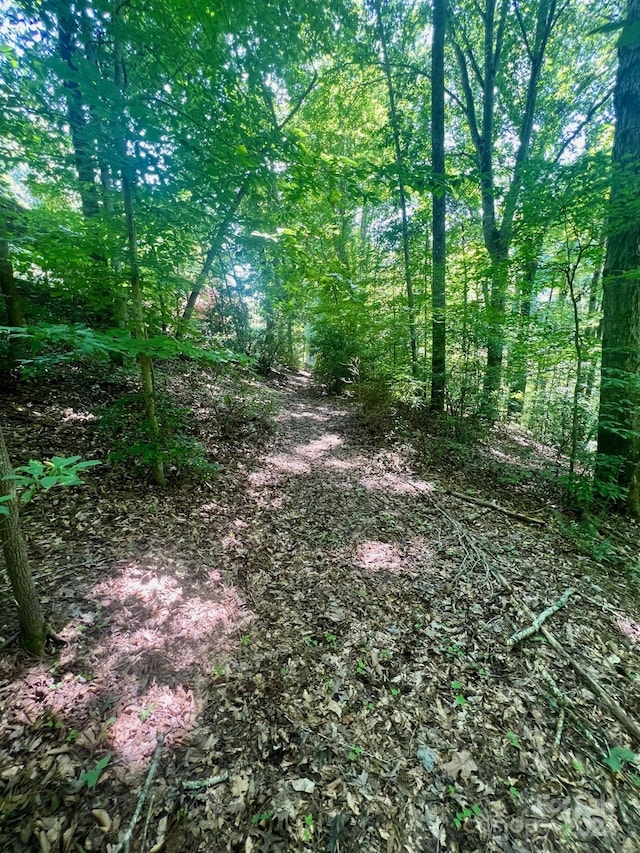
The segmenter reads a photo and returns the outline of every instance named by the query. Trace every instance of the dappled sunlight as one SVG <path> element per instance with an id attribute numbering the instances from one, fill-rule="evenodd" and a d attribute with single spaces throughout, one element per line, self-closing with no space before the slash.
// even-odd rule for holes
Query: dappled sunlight
<path id="1" fill-rule="evenodd" d="M 631 618 L 626 616 L 619 617 L 613 622 L 621 633 L 635 644 L 640 644 L 640 624 Z"/>
<path id="2" fill-rule="evenodd" d="M 378 475 L 368 475 L 361 478 L 359 483 L 367 490 L 389 492 L 401 495 L 427 494 L 435 492 L 435 486 L 433 483 L 420 480 L 413 480 L 408 477 L 390 473 L 385 473 Z"/>
<path id="3" fill-rule="evenodd" d="M 111 712 L 116 721 L 108 729 L 107 742 L 110 748 L 116 751 L 121 759 L 133 765 L 153 753 L 159 734 L 164 734 L 166 743 L 174 745 L 178 744 L 187 732 L 195 726 L 197 715 L 200 709 L 192 691 L 181 686 L 171 687 L 155 684 L 138 696 L 131 685 L 126 685 L 122 694 Z"/>
<path id="4" fill-rule="evenodd" d="M 304 457 L 316 460 L 343 444 L 343 439 L 339 436 L 332 433 L 327 433 L 314 440 L 294 448 L 294 453 L 301 455 Z"/>
<path id="5" fill-rule="evenodd" d="M 62 410 L 62 420 L 64 423 L 77 422 L 83 423 L 84 422 L 91 422 L 98 419 L 94 413 L 83 411 L 76 411 L 71 408 L 66 408 Z"/>
<path id="6" fill-rule="evenodd" d="M 366 571 L 372 572 L 385 571 L 399 573 L 406 570 L 402 553 L 397 546 L 378 541 L 366 541 L 357 547 L 355 553 L 355 564 Z"/>
<path id="7" fill-rule="evenodd" d="M 158 734 L 164 734 L 167 744 L 178 744 L 195 725 L 200 707 L 193 690 L 184 687 L 202 675 L 208 661 L 220 661 L 233 652 L 245 624 L 252 618 L 234 588 L 223 584 L 217 571 L 210 569 L 203 579 L 201 568 L 196 581 L 194 567 L 152 552 L 113 570 L 113 575 L 95 585 L 84 608 L 61 633 L 68 642 L 55 662 L 37 662 L 13 686 L 12 704 L 14 720 L 21 725 L 34 725 L 46 715 L 69 720 L 78 730 L 77 745 L 93 751 L 96 747 L 110 749 L 127 765 L 122 772 L 136 772 L 136 765 L 148 758 L 155 748 Z M 82 669 L 76 659 L 81 642 L 86 644 Z"/>

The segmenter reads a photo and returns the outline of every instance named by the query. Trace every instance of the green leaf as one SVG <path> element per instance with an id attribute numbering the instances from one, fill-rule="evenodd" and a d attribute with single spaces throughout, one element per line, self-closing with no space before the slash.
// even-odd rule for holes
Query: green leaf
<path id="1" fill-rule="evenodd" d="M 58 484 L 60 480 L 58 476 L 54 475 L 44 476 L 40 481 L 42 488 L 46 490 Z"/>
<path id="2" fill-rule="evenodd" d="M 0 506 L 0 515 L 6 516 L 10 516 L 10 511 L 8 507 L 4 506 Z"/>
<path id="3" fill-rule="evenodd" d="M 604 763 L 608 765 L 614 772 L 619 772 L 622 770 L 624 762 L 634 762 L 637 756 L 633 751 L 622 747 L 615 747 L 609 751 L 609 755 L 604 759 Z"/>
<path id="4" fill-rule="evenodd" d="M 56 467 L 66 467 L 70 465 L 73 465 L 81 460 L 82 457 L 79 455 L 69 457 L 61 457 L 53 456 L 51 459 L 51 464 Z"/>
<path id="5" fill-rule="evenodd" d="M 111 753 L 107 753 L 103 758 L 99 760 L 93 769 L 82 773 L 79 780 L 81 783 L 86 781 L 87 788 L 91 789 L 95 787 L 102 772 L 109 763 L 111 759 Z"/>

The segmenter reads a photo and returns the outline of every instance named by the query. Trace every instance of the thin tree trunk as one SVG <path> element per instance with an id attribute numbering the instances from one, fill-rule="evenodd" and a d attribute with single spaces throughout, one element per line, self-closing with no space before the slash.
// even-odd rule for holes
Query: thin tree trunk
<path id="1" fill-rule="evenodd" d="M 0 496 L 10 498 L 9 502 L 2 502 L 0 506 L 8 509 L 9 513 L 0 515 L 0 534 L 5 566 L 14 598 L 18 608 L 18 616 L 21 640 L 26 650 L 33 655 L 41 657 L 44 652 L 48 629 L 41 606 L 29 564 L 26 547 L 20 528 L 19 515 L 19 504 L 12 480 L 7 480 L 13 473 L 7 450 L 1 425 L 0 426 Z"/>
<path id="2" fill-rule="evenodd" d="M 417 342 L 416 315 L 410 261 L 409 238 L 406 193 L 404 177 L 404 159 L 402 151 L 396 101 L 386 36 L 382 16 L 380 0 L 372 0 L 377 20 L 378 35 L 381 45 L 384 71 L 388 90 L 389 108 L 389 116 L 391 124 L 398 177 L 398 188 L 401 223 L 404 271 L 409 327 L 412 376 L 417 377 Z"/>
<path id="3" fill-rule="evenodd" d="M 432 164 L 434 176 L 434 188 L 432 200 L 433 227 L 432 298 L 433 317 L 432 324 L 432 361 L 431 406 L 432 411 L 440 413 L 444 412 L 446 365 L 446 202 L 445 147 L 445 101 L 444 56 L 446 13 L 446 0 L 434 0 L 432 59 Z"/>
<path id="4" fill-rule="evenodd" d="M 636 35 L 640 26 L 640 0 L 628 0 L 623 42 L 618 51 L 619 64 L 614 99 L 616 122 L 613 162 L 614 169 L 609 212 L 609 228 L 603 282 L 603 331 L 600 405 L 598 431 L 598 461 L 595 478 L 606 484 L 617 486 L 626 496 L 627 506 L 632 515 L 640 519 L 640 258 L 638 254 L 640 230 L 637 206 L 640 195 L 640 41 Z"/>
<path id="5" fill-rule="evenodd" d="M 144 313 L 133 200 L 133 188 L 134 180 L 124 137 L 126 125 L 122 105 L 116 118 L 120 120 L 120 126 L 116 141 L 120 168 L 123 202 L 125 214 L 130 273 L 132 316 L 132 325 L 134 336 L 142 341 L 146 336 Z M 152 358 L 148 354 L 140 353 L 137 357 L 141 375 L 141 383 L 146 419 L 149 425 L 150 435 L 156 449 L 155 457 L 152 466 L 152 477 L 159 486 L 166 486 L 166 480 L 160 448 L 161 440 L 156 408 Z M 114 46 L 115 81 L 117 91 L 122 98 L 124 86 L 123 82 L 121 46 L 116 35 Z"/>

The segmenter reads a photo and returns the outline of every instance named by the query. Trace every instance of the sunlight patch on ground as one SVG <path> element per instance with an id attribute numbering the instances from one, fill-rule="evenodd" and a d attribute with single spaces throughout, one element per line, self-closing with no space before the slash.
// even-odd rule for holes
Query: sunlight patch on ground
<path id="1" fill-rule="evenodd" d="M 339 436 L 332 433 L 326 433 L 319 438 L 304 445 L 300 445 L 294 448 L 294 453 L 312 459 L 319 459 L 323 456 L 342 444 L 344 440 Z"/>
<path id="2" fill-rule="evenodd" d="M 194 728 L 199 708 L 192 691 L 188 690 L 181 686 L 171 687 L 155 684 L 138 696 L 129 690 L 129 695 L 123 695 L 113 710 L 115 721 L 108 731 L 107 743 L 121 758 L 129 763 L 135 763 L 152 754 L 156 746 L 158 734 L 164 733 L 166 742 L 176 744 L 190 729 Z"/>
<path id="3" fill-rule="evenodd" d="M 397 494 L 407 495 L 424 494 L 436 491 L 433 483 L 420 480 L 413 480 L 406 477 L 391 473 L 386 473 L 378 476 L 370 475 L 361 478 L 360 483 L 366 490 L 390 492 Z"/>
<path id="4" fill-rule="evenodd" d="M 621 633 L 635 644 L 640 644 L 640 624 L 629 617 L 619 617 L 613 622 Z"/>
<path id="5" fill-rule="evenodd" d="M 398 573 L 406 570 L 402 553 L 397 546 L 378 541 L 367 541 L 358 546 L 355 553 L 355 561 L 357 565 L 367 571 L 373 572 L 386 571 Z"/>
<path id="6" fill-rule="evenodd" d="M 234 649 L 244 625 L 252 618 L 233 587 L 223 585 L 215 569 L 195 579 L 195 567 L 152 553 L 113 570 L 113 575 L 95 586 L 85 607 L 61 633 L 69 640 L 56 661 L 39 662 L 30 667 L 28 673 L 14 683 L 12 705 L 14 720 L 30 725 L 51 715 L 63 729 L 68 726 L 78 727 L 77 745 L 93 750 L 98 747 L 112 750 L 124 765 L 122 773 L 134 772 L 154 751 L 158 733 L 163 733 L 168 744 L 178 744 L 195 725 L 200 706 L 193 692 L 183 686 L 208 674 L 202 671 L 203 662 L 224 660 Z M 80 643 L 85 646 L 80 664 Z"/>
<path id="7" fill-rule="evenodd" d="M 82 411 L 78 412 L 71 408 L 62 409 L 62 419 L 64 423 L 75 422 L 88 422 L 96 420 L 96 415 L 90 412 L 86 412 Z"/>

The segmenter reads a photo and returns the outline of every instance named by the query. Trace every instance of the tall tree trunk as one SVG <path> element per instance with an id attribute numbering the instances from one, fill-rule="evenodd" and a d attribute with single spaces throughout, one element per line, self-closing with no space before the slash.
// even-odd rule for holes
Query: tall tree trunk
<path id="1" fill-rule="evenodd" d="M 433 313 L 432 330 L 432 360 L 431 409 L 435 412 L 444 412 L 446 365 L 446 202 L 445 147 L 445 101 L 444 56 L 446 13 L 446 0 L 434 0 L 432 58 L 432 163 L 434 179 L 434 188 L 432 202 L 433 225 L 432 302 Z"/>
<path id="2" fill-rule="evenodd" d="M 0 514 L 0 534 L 5 566 L 17 607 L 21 641 L 28 652 L 39 657 L 43 656 L 48 630 L 29 564 L 25 543 L 21 532 L 19 518 L 19 505 L 13 481 L 8 479 L 13 473 L 7 450 L 1 424 L 0 426 L 0 497 L 10 497 L 9 502 L 1 502 L 0 507 L 8 508 L 8 514 Z"/>
<path id="3" fill-rule="evenodd" d="M 146 331 L 133 200 L 133 187 L 135 179 L 126 147 L 126 120 L 124 112 L 124 96 L 123 63 L 120 42 L 117 35 L 114 42 L 115 84 L 121 102 L 116 116 L 120 127 L 115 141 L 118 155 L 121 180 L 123 204 L 125 213 L 127 240 L 129 258 L 133 333 L 136 338 L 143 340 L 146 336 Z M 151 440 L 155 444 L 156 452 L 152 467 L 152 477 L 159 486 L 166 486 L 166 480 L 160 448 L 161 444 L 160 428 L 157 415 L 152 359 L 148 354 L 140 353 L 137 357 L 141 375 L 141 383 L 146 419 L 149 426 Z"/>
<path id="4" fill-rule="evenodd" d="M 399 122 L 396 104 L 396 99 L 388 50 L 387 40 L 382 15 L 380 0 L 373 0 L 373 5 L 376 15 L 378 34 L 381 46 L 384 72 L 388 90 L 389 108 L 389 115 L 394 143 L 394 148 L 398 181 L 398 193 L 401 218 L 401 224 L 404 272 L 408 315 L 412 375 L 416 378 L 418 365 L 417 354 L 417 341 L 416 314 L 410 260 L 409 237 L 405 180 L 404 158 L 401 145 Z"/>
<path id="5" fill-rule="evenodd" d="M 91 126 L 86 120 L 82 93 L 77 80 L 78 70 L 74 61 L 78 25 L 73 12 L 67 3 L 62 0 L 54 5 L 58 19 L 58 48 L 60 57 L 67 66 L 69 73 L 64 85 L 66 90 L 67 112 L 77 174 L 83 214 L 88 221 L 100 213 L 98 190 L 95 181 L 96 173 L 95 150 Z"/>
<path id="6" fill-rule="evenodd" d="M 501 387 L 504 343 L 505 308 L 508 285 L 509 260 L 514 218 L 521 192 L 525 167 L 529 157 L 535 117 L 539 82 L 548 41 L 556 20 L 557 0 L 538 0 L 535 35 L 532 43 L 526 42 L 529 65 L 525 102 L 518 134 L 518 144 L 513 171 L 504 197 L 501 220 L 498 215 L 498 189 L 495 182 L 493 155 L 497 82 L 507 19 L 511 7 L 508 0 L 487 0 L 485 10 L 481 12 L 484 30 L 483 66 L 482 70 L 464 33 L 454 38 L 454 47 L 460 72 L 465 115 L 476 154 L 482 203 L 482 222 L 484 243 L 491 262 L 491 278 L 490 295 L 487 307 L 487 361 L 483 386 L 485 416 L 494 421 L 499 415 L 499 392 Z M 471 84 L 472 74 L 481 82 L 481 95 L 478 104 Z M 455 31 L 455 19 L 450 15 L 450 21 Z"/>
<path id="7" fill-rule="evenodd" d="M 606 259 L 603 277 L 603 320 L 601 386 L 598 434 L 598 460 L 596 479 L 609 484 L 613 483 L 626 492 L 628 509 L 635 517 L 640 518 L 640 219 L 638 204 L 640 196 L 640 40 L 637 35 L 640 25 L 640 0 L 628 0 L 627 12 L 621 45 L 618 50 L 618 69 L 614 99 L 616 123 Z"/>

